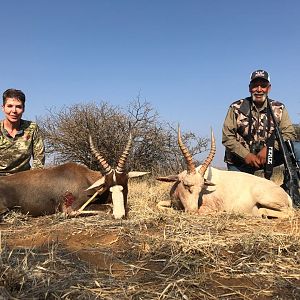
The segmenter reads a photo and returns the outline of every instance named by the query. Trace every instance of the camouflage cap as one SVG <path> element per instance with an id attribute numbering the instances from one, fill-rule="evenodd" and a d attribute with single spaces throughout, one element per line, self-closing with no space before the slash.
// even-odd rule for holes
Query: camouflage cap
<path id="1" fill-rule="evenodd" d="M 267 71 L 261 70 L 257 70 L 253 72 L 252 71 L 250 78 L 250 82 L 257 78 L 261 78 L 267 80 L 269 83 L 270 81 L 270 77 Z"/>

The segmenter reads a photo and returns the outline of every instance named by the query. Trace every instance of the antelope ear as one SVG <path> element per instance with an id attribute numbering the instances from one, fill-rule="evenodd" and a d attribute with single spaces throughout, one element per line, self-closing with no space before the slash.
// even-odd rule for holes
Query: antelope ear
<path id="1" fill-rule="evenodd" d="M 105 176 L 104 176 L 99 179 L 89 187 L 85 190 L 89 190 L 95 188 L 96 188 L 103 185 L 105 182 Z"/>
<path id="2" fill-rule="evenodd" d="M 179 180 L 178 175 L 169 175 L 171 176 L 161 177 L 156 178 L 156 180 L 166 182 L 175 182 Z"/>
<path id="3" fill-rule="evenodd" d="M 204 185 L 209 186 L 215 186 L 215 184 L 205 179 L 204 180 Z"/>
<path id="4" fill-rule="evenodd" d="M 150 172 L 143 172 L 135 171 L 131 171 L 128 173 L 128 177 L 131 178 L 142 176 L 147 175 L 145 174 L 150 174 Z"/>

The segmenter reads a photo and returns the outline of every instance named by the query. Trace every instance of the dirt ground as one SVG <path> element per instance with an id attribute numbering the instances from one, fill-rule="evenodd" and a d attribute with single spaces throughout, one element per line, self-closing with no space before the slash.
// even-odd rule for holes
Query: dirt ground
<path id="1" fill-rule="evenodd" d="M 2 240 L 9 249 L 13 249 L 20 248 L 48 250 L 49 245 L 56 244 L 61 248 L 77 257 L 94 268 L 111 272 L 114 274 L 126 269 L 125 265 L 119 262 L 117 253 L 121 251 L 130 251 L 130 239 L 125 236 L 119 235 L 120 231 L 124 230 L 122 224 L 107 228 L 102 228 L 97 219 L 94 226 L 90 222 L 93 217 L 86 217 L 74 219 L 61 219 L 54 223 L 51 217 L 46 216 L 37 218 L 29 218 L 29 221 L 16 227 L 16 226 L 3 225 L 0 227 L 2 232 Z"/>
<path id="2" fill-rule="evenodd" d="M 104 212 L 95 216 L 68 218 L 60 214 L 35 218 L 11 212 L 0 221 L 0 299 L 91 299 L 120 300 L 181 299 L 185 300 L 204 299 L 300 299 L 300 211 L 296 212 L 294 217 L 282 220 L 276 219 L 262 219 L 243 215 L 223 213 L 205 216 L 191 215 L 173 209 L 162 211 L 155 206 L 160 200 L 168 199 L 170 186 L 152 181 L 144 182 L 138 181 L 131 183 L 129 199 L 129 215 L 127 220 L 114 220 L 111 214 Z"/>
<path id="3" fill-rule="evenodd" d="M 196 217 L 192 218 L 177 212 L 168 213 L 120 221 L 113 220 L 110 215 L 84 217 L 68 219 L 60 215 L 46 216 L 35 218 L 14 214 L 3 220 L 0 225 L 1 237 L 1 260 L 2 264 L 0 284 L 0 299 L 300 299 L 300 255 L 299 225 L 300 215 L 288 220 L 268 220 L 242 216 L 221 214 L 217 216 Z"/>

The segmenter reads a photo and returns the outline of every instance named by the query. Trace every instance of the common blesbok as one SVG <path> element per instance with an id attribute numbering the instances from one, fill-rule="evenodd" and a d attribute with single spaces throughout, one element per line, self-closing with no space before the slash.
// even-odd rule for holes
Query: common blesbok
<path id="1" fill-rule="evenodd" d="M 267 179 L 246 173 L 240 172 L 220 170 L 209 166 L 213 160 L 216 150 L 215 139 L 212 130 L 211 135 L 211 149 L 209 154 L 204 163 L 196 168 L 193 162 L 192 157 L 187 148 L 183 143 L 181 137 L 180 130 L 178 127 L 178 143 L 187 164 L 187 169 L 179 174 L 170 176 L 157 178 L 157 180 L 171 182 L 175 182 L 170 191 L 172 201 L 160 201 L 159 206 L 173 206 L 179 209 L 183 209 L 188 212 L 203 214 L 224 211 L 229 212 L 250 214 L 255 216 L 278 217 L 287 217 L 293 214 L 292 200 L 288 194 L 278 185 Z"/>
<path id="2" fill-rule="evenodd" d="M 128 187 L 128 178 L 141 176 L 149 172 L 131 172 L 127 173 L 124 168 L 132 142 L 131 133 L 124 150 L 118 161 L 116 169 L 113 169 L 96 149 L 90 136 L 90 145 L 92 152 L 95 156 L 104 170 L 103 175 L 100 172 L 91 170 L 85 166 L 75 163 L 68 163 L 50 168 L 29 170 L 11 175 L 0 177 L 0 214 L 10 209 L 17 208 L 23 213 L 35 216 L 64 212 L 71 215 L 82 213 L 84 208 L 93 194 L 98 204 L 107 204 L 112 202 L 114 217 L 118 219 L 126 216 L 128 209 L 127 201 Z"/>

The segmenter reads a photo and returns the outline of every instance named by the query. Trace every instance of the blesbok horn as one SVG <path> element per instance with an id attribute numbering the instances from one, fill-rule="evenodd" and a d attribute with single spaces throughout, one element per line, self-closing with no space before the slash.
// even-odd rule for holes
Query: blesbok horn
<path id="1" fill-rule="evenodd" d="M 132 144 L 132 135 L 130 131 L 129 136 L 129 137 L 125 148 L 122 154 L 119 159 L 116 170 L 119 173 L 123 173 L 124 171 L 125 164 Z"/>
<path id="2" fill-rule="evenodd" d="M 190 174 L 195 173 L 195 165 L 194 165 L 192 157 L 187 148 L 183 143 L 181 137 L 180 127 L 178 124 L 178 144 L 183 155 L 186 161 L 187 165 L 187 172 Z"/>
<path id="3" fill-rule="evenodd" d="M 108 164 L 104 158 L 95 147 L 91 136 L 89 133 L 89 140 L 90 148 L 92 152 L 92 153 L 99 162 L 103 168 L 105 173 L 105 174 L 109 173 L 112 169 L 110 165 Z"/>
<path id="4" fill-rule="evenodd" d="M 211 147 L 210 152 L 208 156 L 204 162 L 199 170 L 199 172 L 203 177 L 208 167 L 212 161 L 216 152 L 216 145 L 214 136 L 213 131 L 211 128 Z"/>

